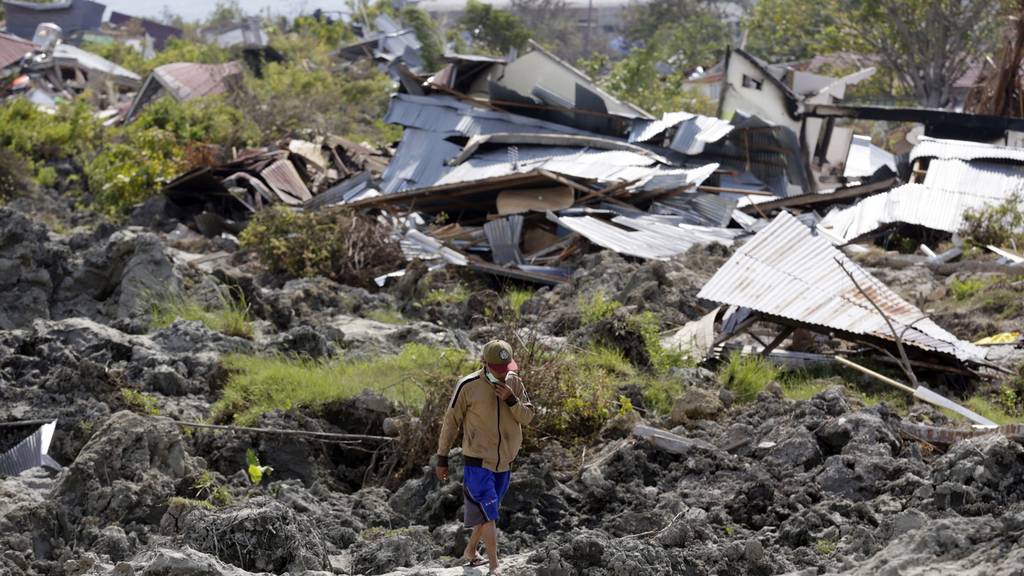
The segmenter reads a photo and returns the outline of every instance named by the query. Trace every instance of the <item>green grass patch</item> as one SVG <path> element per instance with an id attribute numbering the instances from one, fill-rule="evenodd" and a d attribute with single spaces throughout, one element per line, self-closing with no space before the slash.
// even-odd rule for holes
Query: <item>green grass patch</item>
<path id="1" fill-rule="evenodd" d="M 423 382 L 443 371 L 445 379 L 455 379 L 461 372 L 467 355 L 462 351 L 409 343 L 398 355 L 384 356 L 366 360 L 343 360 L 319 361 L 272 356 L 235 355 L 226 357 L 223 362 L 231 374 L 220 398 L 211 408 L 211 417 L 217 421 L 232 421 L 243 426 L 256 423 L 262 414 L 276 410 L 290 410 L 300 408 L 316 409 L 332 402 L 353 397 L 367 389 L 378 393 L 399 404 L 418 410 L 425 400 Z"/>
<path id="2" fill-rule="evenodd" d="M 631 377 L 636 376 L 637 370 L 619 349 L 607 346 L 595 345 L 583 351 L 580 356 L 580 361 L 609 374 L 624 377 Z"/>
<path id="3" fill-rule="evenodd" d="M 385 324 L 393 324 L 397 325 L 406 323 L 406 320 L 398 310 L 388 308 L 390 309 L 378 309 L 370 311 L 367 315 L 367 318 Z"/>
<path id="4" fill-rule="evenodd" d="M 465 285 L 460 283 L 450 288 L 444 289 L 436 288 L 429 291 L 420 302 L 424 305 L 447 305 L 465 302 L 469 296 L 469 292 Z"/>
<path id="5" fill-rule="evenodd" d="M 505 296 L 506 304 L 511 311 L 515 318 L 520 318 L 522 306 L 534 296 L 534 291 L 529 289 L 514 289 L 506 292 Z"/>
<path id="6" fill-rule="evenodd" d="M 827 556 L 835 552 L 836 548 L 836 543 L 830 540 L 826 539 L 819 539 L 815 545 L 815 550 L 818 554 Z"/>
<path id="7" fill-rule="evenodd" d="M 661 343 L 661 325 L 656 315 L 649 310 L 639 314 L 632 315 L 628 320 L 629 326 L 641 335 L 651 366 L 652 371 L 657 375 L 667 374 L 672 368 L 681 367 L 693 367 L 697 364 L 689 355 L 677 350 L 670 350 L 663 347 Z"/>
<path id="8" fill-rule="evenodd" d="M 718 370 L 718 379 L 720 383 L 734 394 L 738 403 L 748 403 L 753 401 L 769 382 L 780 380 L 781 370 L 764 357 L 757 355 L 751 355 L 731 354 L 728 359 Z"/>
<path id="9" fill-rule="evenodd" d="M 611 317 L 622 305 L 621 303 L 616 300 L 607 298 L 604 292 L 600 290 L 592 293 L 588 299 L 582 296 L 578 297 L 577 304 L 581 318 L 581 322 L 584 326 L 593 324 Z"/>
<path id="10" fill-rule="evenodd" d="M 979 395 L 968 398 L 962 405 L 980 415 L 994 422 L 998 425 L 1002 425 L 1016 423 L 1019 419 L 1010 414 L 1000 403 Z M 939 409 L 953 421 L 965 423 L 971 423 L 967 418 L 951 410 L 944 408 Z"/>
<path id="11" fill-rule="evenodd" d="M 957 301 L 965 301 L 971 298 L 985 288 L 986 283 L 978 278 L 968 278 L 964 280 L 957 278 L 953 278 L 950 284 L 950 289 L 952 294 Z"/>
<path id="12" fill-rule="evenodd" d="M 199 321 L 211 329 L 227 335 L 252 339 L 254 332 L 253 325 L 250 319 L 249 308 L 243 295 L 237 300 L 226 297 L 222 298 L 217 306 L 206 306 L 192 299 L 176 296 L 161 297 L 151 305 L 151 329 L 166 328 L 178 320 Z"/>
<path id="13" fill-rule="evenodd" d="M 121 388 L 120 391 L 121 398 L 130 410 L 143 414 L 154 416 L 159 415 L 159 410 L 156 405 L 156 399 L 148 394 L 128 388 Z"/>
<path id="14" fill-rule="evenodd" d="M 212 510 L 215 508 L 214 504 L 206 500 L 202 500 L 175 496 L 168 498 L 168 506 L 180 505 L 187 508 L 199 508 L 207 510 Z"/>

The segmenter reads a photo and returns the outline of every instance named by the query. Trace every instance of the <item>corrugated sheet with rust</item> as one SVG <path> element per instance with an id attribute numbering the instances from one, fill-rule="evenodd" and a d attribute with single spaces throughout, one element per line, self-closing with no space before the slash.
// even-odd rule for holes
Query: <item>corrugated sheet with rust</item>
<path id="1" fill-rule="evenodd" d="M 302 202 L 312 200 L 312 195 L 290 160 L 284 158 L 275 162 L 263 170 L 260 174 L 272 188 L 277 192 L 283 192 Z M 293 205 L 285 196 L 278 194 L 282 201 Z"/>
<path id="2" fill-rule="evenodd" d="M 769 225 L 736 251 L 701 290 L 698 297 L 721 303 L 745 307 L 763 313 L 797 322 L 892 341 L 893 337 L 884 320 L 843 271 L 838 262 L 842 262 L 861 286 L 883 310 L 903 337 L 904 343 L 921 349 L 949 354 L 963 360 L 984 360 L 985 352 L 979 347 L 959 339 L 940 327 L 913 306 L 857 265 L 822 237 L 787 213 L 782 211 Z"/>
<path id="3" fill-rule="evenodd" d="M 240 77 L 242 73 L 241 63 L 237 61 L 220 64 L 201 64 L 182 62 L 163 65 L 154 69 L 153 73 L 157 80 L 171 92 L 177 100 L 182 101 L 223 93 L 228 90 L 230 79 Z"/>
<path id="4" fill-rule="evenodd" d="M 33 42 L 8 34 L 0 33 L 0 70 L 20 61 L 25 54 L 33 52 L 37 46 Z"/>

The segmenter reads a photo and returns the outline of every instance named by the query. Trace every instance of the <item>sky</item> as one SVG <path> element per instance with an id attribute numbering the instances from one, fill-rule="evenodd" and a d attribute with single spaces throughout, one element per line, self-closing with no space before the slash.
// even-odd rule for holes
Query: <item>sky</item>
<path id="1" fill-rule="evenodd" d="M 170 12 L 181 15 L 187 22 L 205 19 L 216 5 L 216 0 L 99 0 L 108 7 L 108 18 L 110 10 L 138 16 L 157 17 L 163 15 L 165 5 Z M 318 8 L 327 11 L 344 11 L 347 3 L 343 0 L 239 0 L 240 7 L 247 13 L 257 14 L 269 9 L 271 14 L 293 16 L 302 13 L 309 13 Z"/>

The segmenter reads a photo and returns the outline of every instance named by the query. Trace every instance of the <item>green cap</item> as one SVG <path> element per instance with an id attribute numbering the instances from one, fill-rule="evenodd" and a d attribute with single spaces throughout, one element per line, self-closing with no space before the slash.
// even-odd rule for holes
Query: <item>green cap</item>
<path id="1" fill-rule="evenodd" d="M 512 348 L 508 343 L 502 340 L 493 340 L 484 345 L 482 355 L 484 363 L 496 370 L 511 371 L 515 371 L 518 367 L 513 359 Z"/>

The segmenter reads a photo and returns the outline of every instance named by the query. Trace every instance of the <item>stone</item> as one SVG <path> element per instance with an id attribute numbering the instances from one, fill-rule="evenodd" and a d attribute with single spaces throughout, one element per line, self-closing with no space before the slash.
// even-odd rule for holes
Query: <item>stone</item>
<path id="1" fill-rule="evenodd" d="M 692 420 L 715 419 L 723 412 L 724 406 L 717 393 L 699 388 L 690 388 L 684 392 L 683 396 L 676 399 L 673 404 L 670 422 L 676 425 Z"/>

